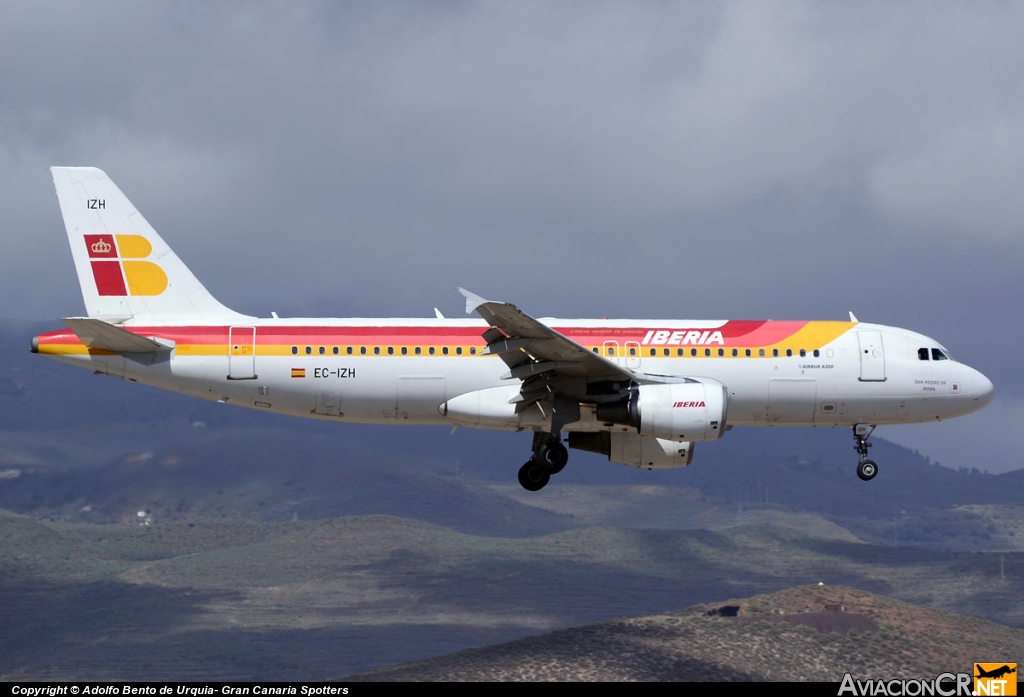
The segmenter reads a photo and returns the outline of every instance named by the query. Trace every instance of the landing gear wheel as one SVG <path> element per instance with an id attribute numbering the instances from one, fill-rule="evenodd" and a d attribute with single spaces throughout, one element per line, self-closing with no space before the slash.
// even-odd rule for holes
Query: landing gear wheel
<path id="1" fill-rule="evenodd" d="M 536 457 L 537 461 L 551 474 L 557 474 L 564 468 L 568 460 L 568 452 L 565 446 L 560 442 L 556 440 L 551 440 L 541 446 L 538 451 Z"/>
<path id="2" fill-rule="evenodd" d="M 531 458 L 520 469 L 518 475 L 519 482 L 524 489 L 533 492 L 540 490 L 549 482 L 550 475 L 547 469 L 539 464 L 536 460 Z"/>
<path id="3" fill-rule="evenodd" d="M 864 481 L 868 481 L 872 479 L 877 475 L 878 469 L 876 463 L 870 460 L 864 460 L 859 463 L 857 467 L 857 474 L 860 479 Z"/>

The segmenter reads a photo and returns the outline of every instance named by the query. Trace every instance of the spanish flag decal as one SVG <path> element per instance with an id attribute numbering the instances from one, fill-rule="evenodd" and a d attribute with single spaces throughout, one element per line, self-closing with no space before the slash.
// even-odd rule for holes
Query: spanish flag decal
<path id="1" fill-rule="evenodd" d="M 305 378 L 306 374 L 306 368 L 291 368 L 291 378 Z"/>

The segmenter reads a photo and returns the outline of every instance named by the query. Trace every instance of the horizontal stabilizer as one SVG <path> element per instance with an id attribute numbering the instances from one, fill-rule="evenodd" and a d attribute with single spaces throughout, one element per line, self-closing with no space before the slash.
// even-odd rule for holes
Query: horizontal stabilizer
<path id="1" fill-rule="evenodd" d="M 86 318 L 65 318 L 64 321 L 87 347 L 91 349 L 103 349 L 119 353 L 151 353 L 170 352 L 174 347 L 173 342 L 164 342 L 141 336 L 98 319 Z"/>

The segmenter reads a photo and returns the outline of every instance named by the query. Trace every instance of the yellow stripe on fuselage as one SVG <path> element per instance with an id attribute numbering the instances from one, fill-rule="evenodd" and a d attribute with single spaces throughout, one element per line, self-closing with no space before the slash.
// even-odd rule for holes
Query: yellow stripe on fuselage
<path id="1" fill-rule="evenodd" d="M 441 345 L 436 345 L 436 354 L 428 354 L 428 346 L 421 346 L 422 354 L 414 354 L 415 345 L 408 345 L 408 354 L 400 354 L 403 344 L 389 345 L 394 348 L 394 354 L 386 354 L 387 345 L 380 346 L 381 354 L 372 353 L 376 345 L 353 345 L 354 354 L 347 354 L 348 345 L 341 346 L 341 353 L 333 354 L 333 346 L 326 346 L 326 354 L 319 354 L 319 344 L 310 344 L 314 351 L 311 355 L 304 352 L 305 345 L 299 348 L 299 354 L 293 354 L 291 344 L 257 344 L 254 355 L 266 357 L 273 356 L 299 358 L 410 357 L 482 357 L 481 353 L 470 354 L 470 347 L 464 345 L 462 355 L 456 354 L 456 346 L 448 345 L 450 354 L 442 354 Z M 857 323 L 840 321 L 811 321 L 798 331 L 779 342 L 762 347 L 769 350 L 774 349 L 810 350 L 819 349 L 835 340 L 853 328 Z M 88 349 L 83 343 L 71 344 L 40 344 L 38 353 L 53 355 L 116 355 L 112 352 L 104 349 Z M 207 356 L 220 357 L 229 355 L 229 345 L 218 344 L 179 344 L 174 348 L 177 356 Z M 606 355 L 606 347 L 598 347 L 600 355 Z M 359 352 L 363 346 L 367 348 L 366 355 Z"/>
<path id="2" fill-rule="evenodd" d="M 790 336 L 775 344 L 766 346 L 765 349 L 782 348 L 790 348 L 796 350 L 803 348 L 808 350 L 819 349 L 835 340 L 854 327 L 857 323 L 842 321 L 812 321 Z"/>

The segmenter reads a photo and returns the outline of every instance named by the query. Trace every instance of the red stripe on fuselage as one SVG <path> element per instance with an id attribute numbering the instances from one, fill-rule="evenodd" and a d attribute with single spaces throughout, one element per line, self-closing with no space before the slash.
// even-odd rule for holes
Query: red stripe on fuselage
<path id="1" fill-rule="evenodd" d="M 294 327 L 257 327 L 256 345 L 385 345 L 389 344 L 452 345 L 483 345 L 482 327 L 360 326 L 319 327 L 311 325 Z M 808 321 L 757 321 L 741 320 L 727 322 L 718 328 L 704 329 L 700 332 L 721 332 L 726 346 L 766 346 L 778 343 L 807 325 Z M 142 336 L 156 336 L 187 345 L 227 345 L 229 338 L 230 326 L 133 326 L 126 329 Z M 585 346 L 598 346 L 607 341 L 640 341 L 650 331 L 663 330 L 659 325 L 652 324 L 639 327 L 553 328 L 558 332 Z M 40 335 L 40 343 L 80 343 L 75 334 L 67 329 Z"/>

